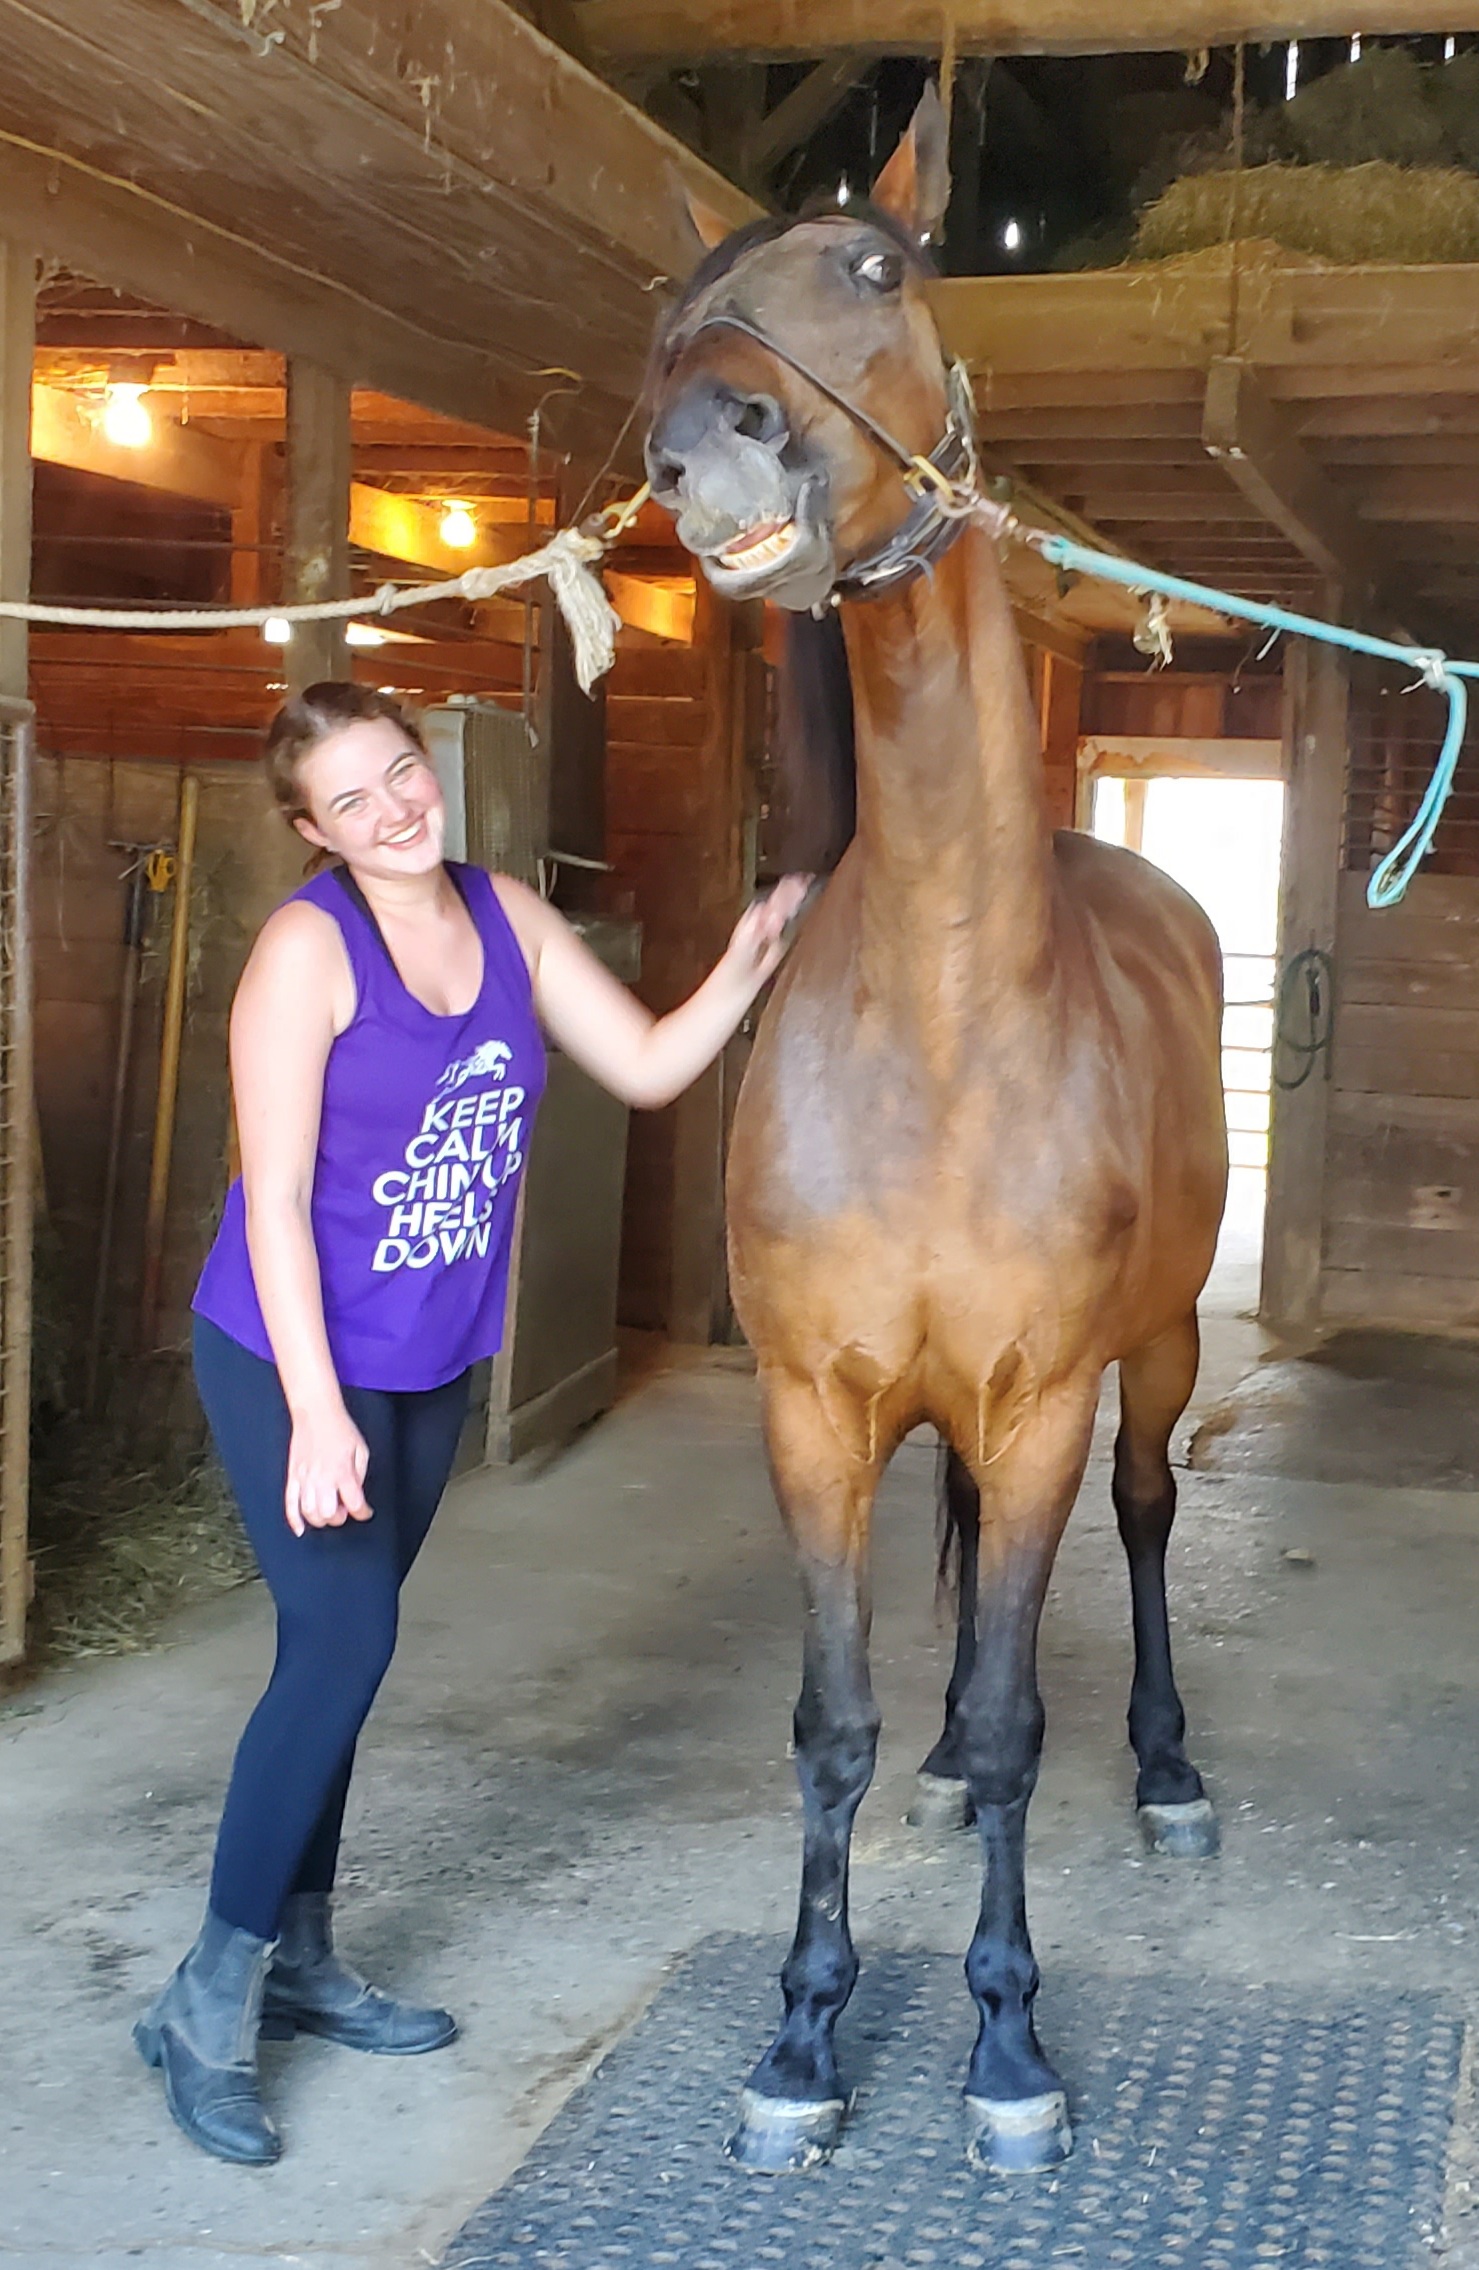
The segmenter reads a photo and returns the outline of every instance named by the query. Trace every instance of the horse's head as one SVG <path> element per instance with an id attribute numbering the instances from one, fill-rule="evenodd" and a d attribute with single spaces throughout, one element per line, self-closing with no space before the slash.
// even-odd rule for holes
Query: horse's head
<path id="1" fill-rule="evenodd" d="M 761 221 L 727 237 L 698 208 L 689 208 L 709 251 L 656 342 L 646 454 L 653 494 L 676 516 L 679 535 L 717 590 L 731 598 L 765 597 L 797 611 L 818 604 L 856 564 L 873 560 L 918 504 L 903 480 L 910 460 L 937 451 L 952 426 L 948 379 L 924 287 L 929 270 L 921 248 L 942 217 L 948 190 L 945 124 L 933 86 L 875 185 L 870 205 L 813 211 L 792 223 Z"/>

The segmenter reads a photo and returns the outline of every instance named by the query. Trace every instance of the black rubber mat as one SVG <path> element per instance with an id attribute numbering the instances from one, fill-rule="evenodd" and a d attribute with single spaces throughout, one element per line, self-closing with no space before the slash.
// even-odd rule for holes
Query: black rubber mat
<path id="1" fill-rule="evenodd" d="M 1462 2027 L 1434 1999 L 1363 1994 L 1337 2006 L 1282 1992 L 1054 1975 L 1043 1995 L 1040 2030 L 1066 2081 L 1077 2135 L 1073 2158 L 1049 2175 L 1008 2178 L 977 2175 L 964 2162 L 959 2095 L 974 2023 L 958 1959 L 930 1954 L 870 1954 L 842 2032 L 845 2084 L 857 2092 L 843 2142 L 829 2166 L 800 2178 L 746 2176 L 720 2155 L 740 2083 L 769 2038 L 778 2010 L 774 1943 L 733 1939 L 703 1944 L 552 2124 L 521 2168 L 469 2221 L 445 2255 L 446 2270 L 909 2270 L 1269 2270 L 1402 2270 L 1432 2258 Z"/>

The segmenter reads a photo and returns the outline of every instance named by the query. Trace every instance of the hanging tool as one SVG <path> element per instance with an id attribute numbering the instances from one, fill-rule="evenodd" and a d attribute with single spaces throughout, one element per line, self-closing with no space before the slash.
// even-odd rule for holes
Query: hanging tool
<path id="1" fill-rule="evenodd" d="M 156 845 L 114 844 L 109 847 L 133 854 L 124 876 L 126 887 L 123 931 L 124 961 L 97 1261 L 84 1382 L 84 1412 L 89 1418 L 96 1415 L 107 1300 L 110 1286 L 120 1170 L 132 1060 L 134 1029 L 151 894 L 168 886 L 154 881 L 160 854 Z"/>

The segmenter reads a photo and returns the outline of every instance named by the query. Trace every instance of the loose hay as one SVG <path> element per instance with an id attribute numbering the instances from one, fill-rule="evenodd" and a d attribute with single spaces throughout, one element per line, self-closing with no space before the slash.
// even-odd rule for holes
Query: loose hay
<path id="1" fill-rule="evenodd" d="M 1460 263 L 1479 261 L 1479 178 L 1457 167 L 1413 169 L 1377 160 L 1357 166 L 1269 164 L 1250 168 L 1240 176 L 1227 170 L 1188 176 L 1175 182 L 1141 214 L 1130 257 L 1146 262 L 1208 249 L 1237 236 L 1271 240 L 1289 249 L 1342 265 Z"/>
<path id="2" fill-rule="evenodd" d="M 255 1574 L 255 1564 L 219 1466 L 200 1457 L 174 1477 L 121 1455 L 118 1438 L 110 1430 L 73 1423 L 57 1429 L 52 1440 L 39 1445 L 33 1468 L 32 1545 L 38 1577 L 32 1627 L 32 1663 L 141 1651 L 156 1641 L 165 1620 L 178 1610 L 243 1582 Z"/>

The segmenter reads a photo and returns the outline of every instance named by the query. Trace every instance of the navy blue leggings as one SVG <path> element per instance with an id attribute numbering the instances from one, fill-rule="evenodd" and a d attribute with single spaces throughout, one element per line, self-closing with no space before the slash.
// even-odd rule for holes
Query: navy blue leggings
<path id="1" fill-rule="evenodd" d="M 365 1490 L 374 1518 L 294 1536 L 285 1519 L 284 1498 L 291 1425 L 277 1370 L 204 1319 L 195 1319 L 195 1375 L 213 1436 L 278 1615 L 277 1654 L 271 1679 L 239 1743 L 218 1837 L 209 1904 L 222 1920 L 266 1940 L 276 1936 L 284 1899 L 292 1892 L 331 1889 L 357 1737 L 394 1652 L 400 1588 L 423 1542 L 450 1473 L 468 1405 L 469 1374 L 424 1393 L 345 1388 L 345 1405 L 370 1448 Z"/>

